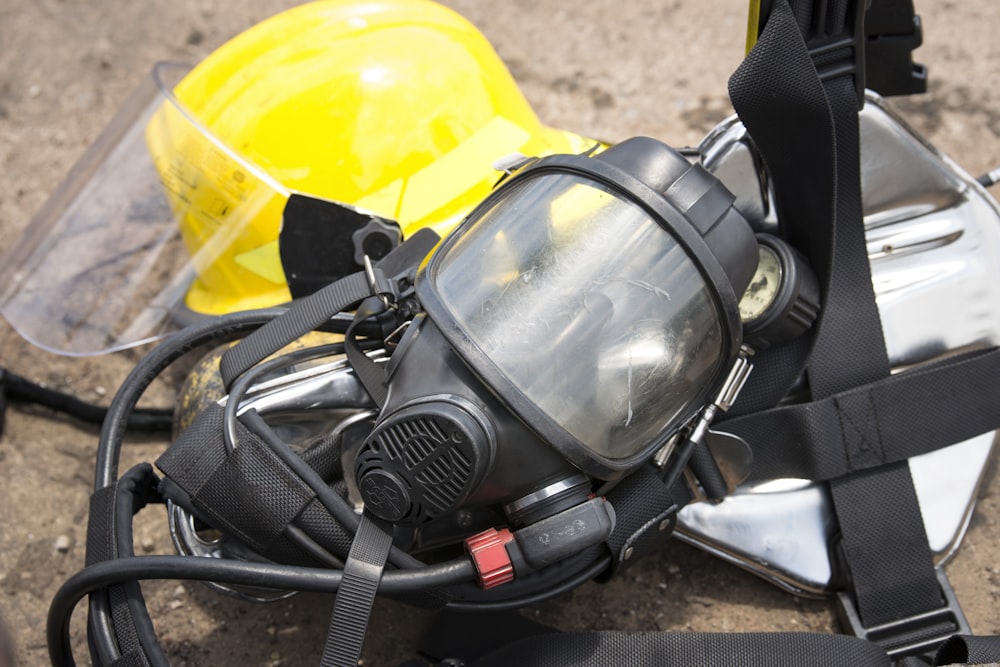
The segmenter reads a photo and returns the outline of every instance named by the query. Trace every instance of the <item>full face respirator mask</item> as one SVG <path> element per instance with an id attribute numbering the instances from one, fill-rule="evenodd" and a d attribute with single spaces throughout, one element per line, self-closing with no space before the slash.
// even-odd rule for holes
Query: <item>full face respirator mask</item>
<path id="1" fill-rule="evenodd" d="M 494 192 L 455 234 L 447 237 L 416 276 L 415 293 L 423 310 L 411 323 L 386 367 L 387 397 L 374 428 L 358 452 L 354 471 L 365 506 L 386 520 L 411 526 L 431 521 L 462 506 L 502 506 L 509 522 L 521 525 L 587 499 L 592 479 L 615 481 L 646 460 L 710 400 L 738 356 L 741 338 L 736 294 L 742 294 L 756 266 L 756 245 L 751 229 L 732 206 L 732 197 L 718 180 L 659 142 L 634 138 L 593 157 L 555 156 L 529 163 Z"/>

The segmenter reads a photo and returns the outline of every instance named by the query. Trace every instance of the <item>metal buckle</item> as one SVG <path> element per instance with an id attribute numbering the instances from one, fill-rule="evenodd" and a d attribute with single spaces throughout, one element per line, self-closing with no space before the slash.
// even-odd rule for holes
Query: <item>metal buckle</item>
<path id="1" fill-rule="evenodd" d="M 841 592 L 837 593 L 838 605 L 838 614 L 842 623 L 853 635 L 880 645 L 888 654 L 891 659 L 895 660 L 908 656 L 932 654 L 946 640 L 956 634 L 971 634 L 971 629 L 961 609 L 951 585 L 941 568 L 936 567 L 935 571 L 946 605 L 941 608 L 867 628 L 863 626 L 852 592 Z"/>

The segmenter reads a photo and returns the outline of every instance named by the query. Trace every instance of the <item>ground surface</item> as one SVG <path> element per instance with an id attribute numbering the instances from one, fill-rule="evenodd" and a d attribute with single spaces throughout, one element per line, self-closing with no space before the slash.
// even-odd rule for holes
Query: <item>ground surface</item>
<path id="1" fill-rule="evenodd" d="M 691 145 L 729 112 L 725 81 L 742 57 L 745 3 L 714 0 L 612 2 L 452 0 L 448 3 L 477 23 L 494 43 L 544 122 L 611 141 L 648 133 L 675 145 Z M 0 0 L 0 251 L 10 247 L 35 212 L 128 93 L 156 60 L 195 61 L 242 29 L 292 4 L 286 0 L 177 0 L 161 3 L 124 1 Z M 63 580 L 83 565 L 86 513 L 97 432 L 34 409 L 10 409 L 0 449 L 0 613 L 11 627 L 21 665 L 46 664 L 44 620 L 50 598 Z M 526 613 L 563 628 L 743 630 L 834 630 L 833 604 L 826 600 L 798 600 L 743 572 L 676 543 L 608 585 L 589 584 L 566 597 Z M 922 1 L 917 7 L 925 22 L 925 44 L 917 57 L 931 67 L 930 94 L 898 105 L 907 120 L 974 174 L 1000 164 L 1000 17 L 992 0 Z M 167 582 L 146 588 L 162 641 L 176 664 L 315 664 L 331 605 L 330 599 L 309 595 L 269 606 L 253 606 L 221 598 L 200 586 Z M 1000 476 L 990 470 L 966 542 L 946 569 L 976 633 L 1000 634 Z M 0 363 L 13 371 L 92 401 L 106 402 L 137 358 L 137 353 L 81 359 L 58 357 L 28 346 L 5 324 L 0 324 Z M 365 664 L 397 664 L 409 654 L 426 616 L 406 607 L 383 603 L 376 609 Z M 139 530 L 145 549 L 166 549 L 163 522 L 157 517 Z M 129 445 L 129 459 L 148 459 L 164 446 L 156 441 Z M 158 385 L 150 402 L 169 405 L 171 387 Z M 84 658 L 81 611 L 74 622 L 78 658 Z"/>

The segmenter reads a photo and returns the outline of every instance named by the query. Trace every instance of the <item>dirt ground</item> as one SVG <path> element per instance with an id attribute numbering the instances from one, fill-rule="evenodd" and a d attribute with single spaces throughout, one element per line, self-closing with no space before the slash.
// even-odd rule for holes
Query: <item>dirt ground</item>
<path id="1" fill-rule="evenodd" d="M 448 0 L 487 34 L 545 123 L 612 141 L 644 133 L 678 146 L 691 145 L 729 112 L 725 80 L 742 58 L 746 4 L 729 0 L 547 1 Z M 174 0 L 167 2 L 40 0 L 0 0 L 0 251 L 7 249 L 28 225 L 34 213 L 137 82 L 161 59 L 194 62 L 246 27 L 294 3 L 284 0 Z M 0 611 L 14 635 L 19 665 L 47 664 L 44 625 L 49 602 L 59 585 L 82 566 L 97 431 L 33 408 L 10 408 L 0 448 Z M 607 585 L 588 584 L 560 600 L 526 611 L 531 617 L 561 628 L 649 630 L 836 630 L 831 601 L 796 599 L 753 576 L 677 542 Z M 974 175 L 1000 165 L 1000 21 L 994 0 L 916 0 L 925 25 L 925 44 L 916 57 L 930 67 L 930 93 L 896 105 L 907 121 Z M 317 663 L 333 600 L 309 595 L 265 606 L 236 602 L 197 585 L 166 582 L 145 587 L 159 634 L 174 664 L 265 665 Z M 1000 635 L 1000 480 L 993 457 L 965 542 L 946 569 L 975 633 Z M 140 352 L 77 359 L 52 355 L 28 345 L 4 323 L 0 323 L 0 364 L 14 372 L 92 401 L 107 403 Z M 398 664 L 409 657 L 427 615 L 400 605 L 379 603 L 369 633 L 364 664 Z M 169 551 L 162 515 L 142 522 L 137 536 L 143 552 Z M 150 439 L 128 445 L 128 460 L 150 460 L 166 443 Z M 85 662 L 83 610 L 74 617 L 76 656 Z M 169 406 L 173 387 L 166 382 L 155 387 L 149 403 Z"/>

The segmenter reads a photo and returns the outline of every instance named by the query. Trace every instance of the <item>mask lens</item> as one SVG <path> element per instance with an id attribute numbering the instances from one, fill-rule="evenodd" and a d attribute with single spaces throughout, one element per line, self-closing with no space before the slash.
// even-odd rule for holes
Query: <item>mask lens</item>
<path id="1" fill-rule="evenodd" d="M 445 309 L 483 355 L 528 400 L 592 452 L 608 459 L 627 459 L 673 429 L 690 406 L 699 403 L 723 359 L 724 334 L 710 288 L 681 245 L 641 207 L 598 182 L 570 173 L 544 173 L 510 188 L 479 216 L 430 268 L 430 279 Z"/>

